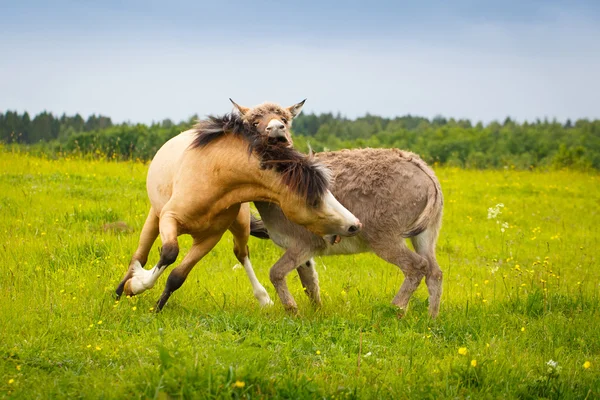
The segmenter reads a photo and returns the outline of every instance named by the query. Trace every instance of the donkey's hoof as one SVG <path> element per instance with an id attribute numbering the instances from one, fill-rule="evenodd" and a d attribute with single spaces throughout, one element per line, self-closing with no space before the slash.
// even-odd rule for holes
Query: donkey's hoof
<path id="1" fill-rule="evenodd" d="M 284 307 L 287 313 L 291 315 L 298 315 L 298 308 L 296 304 L 284 304 Z"/>

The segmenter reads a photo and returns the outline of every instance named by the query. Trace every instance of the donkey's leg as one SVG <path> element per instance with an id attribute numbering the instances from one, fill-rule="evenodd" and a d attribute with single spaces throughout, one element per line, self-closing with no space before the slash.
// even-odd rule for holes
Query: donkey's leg
<path id="1" fill-rule="evenodd" d="M 393 242 L 389 240 L 379 241 L 373 246 L 373 250 L 383 259 L 399 267 L 405 276 L 405 278 L 398 292 L 391 303 L 402 309 L 407 309 L 410 298 L 419 285 L 427 270 L 427 260 L 409 249 L 406 245 L 404 238 L 395 238 Z"/>
<path id="2" fill-rule="evenodd" d="M 135 295 L 143 292 L 153 287 L 160 276 L 168 266 L 176 261 L 179 252 L 179 248 L 177 239 L 178 233 L 178 225 L 177 220 L 171 215 L 167 213 L 160 217 L 159 227 L 162 244 L 160 258 L 157 264 L 151 270 L 147 270 L 138 265 L 134 270 L 131 279 L 125 282 L 124 287 L 124 292 L 128 295 Z"/>
<path id="3" fill-rule="evenodd" d="M 319 285 L 318 274 L 315 268 L 315 263 L 313 257 L 305 263 L 297 267 L 297 272 L 307 295 L 313 304 L 317 306 L 321 305 L 320 289 Z"/>
<path id="4" fill-rule="evenodd" d="M 157 312 L 162 309 L 173 292 L 180 288 L 193 268 L 218 242 L 222 236 L 222 234 L 217 234 L 201 240 L 194 236 L 194 242 L 190 250 L 186 255 L 179 266 L 173 269 L 168 278 L 163 292 L 157 303 Z"/>
<path id="5" fill-rule="evenodd" d="M 297 310 L 297 305 L 287 286 L 286 280 L 286 276 L 299 265 L 303 264 L 311 257 L 307 250 L 303 249 L 298 249 L 288 248 L 284 254 L 275 264 L 270 271 L 270 279 L 276 290 L 285 309 L 289 311 L 296 312 Z"/>
<path id="6" fill-rule="evenodd" d="M 243 203 L 238 214 L 229 229 L 232 232 L 234 241 L 234 253 L 238 261 L 243 265 L 252 286 L 254 296 L 259 302 L 261 306 L 270 306 L 274 304 L 266 290 L 258 280 L 253 269 L 249 256 L 249 250 L 247 245 L 250 234 L 250 212 L 248 203 Z"/>
<path id="7" fill-rule="evenodd" d="M 428 268 L 426 274 L 426 282 L 429 294 L 429 312 L 431 316 L 435 318 L 438 314 L 441 301 L 443 274 L 436 259 L 435 250 L 437 238 L 427 230 L 412 238 L 410 238 L 417 253 L 423 257 L 428 261 Z"/>
<path id="8" fill-rule="evenodd" d="M 138 246 L 130 262 L 129 267 L 124 277 L 116 289 L 116 295 L 118 299 L 121 296 L 123 292 L 125 284 L 129 279 L 133 277 L 134 272 L 138 269 L 142 269 L 145 264 L 146 264 L 148 256 L 153 244 L 158 236 L 159 232 L 159 218 L 155 212 L 151 207 L 141 232 Z"/>

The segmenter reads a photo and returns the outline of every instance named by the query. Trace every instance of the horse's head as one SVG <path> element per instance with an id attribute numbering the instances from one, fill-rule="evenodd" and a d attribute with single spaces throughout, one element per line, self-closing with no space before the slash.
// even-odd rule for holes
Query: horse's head
<path id="1" fill-rule="evenodd" d="M 240 114 L 245 123 L 255 127 L 261 135 L 266 135 L 270 140 L 285 142 L 291 147 L 293 143 L 290 132 L 292 120 L 300 113 L 306 99 L 289 107 L 282 107 L 277 104 L 267 102 L 256 106 L 252 108 L 244 107 L 239 105 L 230 99 L 236 109 Z"/>

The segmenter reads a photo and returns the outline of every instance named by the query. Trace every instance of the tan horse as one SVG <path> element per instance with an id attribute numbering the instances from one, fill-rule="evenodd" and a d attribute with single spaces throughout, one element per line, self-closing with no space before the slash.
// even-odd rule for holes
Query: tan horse
<path id="1" fill-rule="evenodd" d="M 194 239 L 192 247 L 179 266 L 172 271 L 157 305 L 157 311 L 162 308 L 172 293 L 181 286 L 196 263 L 214 247 L 228 228 L 234 235 L 234 253 L 246 269 L 261 305 L 271 303 L 266 292 L 254 276 L 248 255 L 247 243 L 250 231 L 250 218 L 248 205 L 241 204 L 254 200 L 272 202 L 280 206 L 287 217 L 320 236 L 335 235 L 352 236 L 358 233 L 362 227 L 358 219 L 342 206 L 329 191 L 329 172 L 325 167 L 312 158 L 299 153 L 289 146 L 287 140 L 279 141 L 280 134 L 289 135 L 289 126 L 296 106 L 286 109 L 270 104 L 265 107 L 270 113 L 253 113 L 248 109 L 237 107 L 242 115 L 228 115 L 220 118 L 212 117 L 197 124 L 195 128 L 182 133 L 168 141 L 157 153 L 149 168 L 147 179 L 147 187 L 151 208 L 141 233 L 139 245 L 132 258 L 125 276 L 116 290 L 117 296 L 138 294 L 152 287 L 165 269 L 177 259 L 179 248 L 177 237 L 182 234 L 190 234 Z M 150 249 L 160 233 L 162 244 L 160 259 L 151 270 L 144 269 Z M 276 114 L 289 120 L 277 126 L 278 135 L 270 135 L 266 132 Z M 264 117 L 271 119 L 259 131 Z"/>

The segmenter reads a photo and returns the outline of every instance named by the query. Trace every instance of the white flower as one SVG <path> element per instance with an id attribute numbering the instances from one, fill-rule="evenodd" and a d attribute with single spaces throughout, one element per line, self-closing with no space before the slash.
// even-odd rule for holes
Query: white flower
<path id="1" fill-rule="evenodd" d="M 552 368 L 556 368 L 558 365 L 559 364 L 555 361 L 551 359 L 551 360 L 548 361 L 547 364 L 549 366 Z"/>
<path id="2" fill-rule="evenodd" d="M 499 203 L 494 207 L 488 208 L 488 219 L 495 219 L 498 215 L 502 213 L 500 209 L 504 207 L 504 204 L 503 203 Z"/>
<path id="3" fill-rule="evenodd" d="M 241 269 L 242 268 L 241 264 L 238 263 L 234 265 L 232 269 L 233 270 Z"/>

